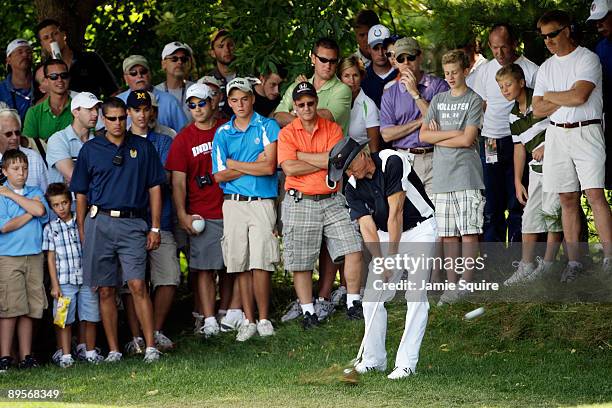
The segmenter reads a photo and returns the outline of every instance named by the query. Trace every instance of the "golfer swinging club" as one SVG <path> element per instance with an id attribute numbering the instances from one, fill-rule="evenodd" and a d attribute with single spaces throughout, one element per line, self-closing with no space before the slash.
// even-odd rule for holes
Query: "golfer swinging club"
<path id="1" fill-rule="evenodd" d="M 340 181 L 345 171 L 349 178 L 345 192 L 352 220 L 357 220 L 364 241 L 373 258 L 368 276 L 363 302 L 364 320 L 367 326 L 362 343 L 363 355 L 357 357 L 355 369 L 359 374 L 371 371 L 387 371 L 387 354 L 385 348 L 387 317 L 384 302 L 392 300 L 395 295 L 392 284 L 409 284 L 406 293 L 407 308 L 405 328 L 397 353 L 394 370 L 388 375 L 388 379 L 401 379 L 414 373 L 418 359 L 420 347 L 427 323 L 429 306 L 426 290 L 421 289 L 430 278 L 431 262 L 423 262 L 413 270 L 382 267 L 383 256 L 392 257 L 432 259 L 435 250 L 436 230 L 433 205 L 426 193 L 423 185 L 410 164 L 410 153 L 385 149 L 378 153 L 370 153 L 367 144 L 360 144 L 351 138 L 345 138 L 336 145 L 330 153 L 329 177 L 331 181 Z"/>

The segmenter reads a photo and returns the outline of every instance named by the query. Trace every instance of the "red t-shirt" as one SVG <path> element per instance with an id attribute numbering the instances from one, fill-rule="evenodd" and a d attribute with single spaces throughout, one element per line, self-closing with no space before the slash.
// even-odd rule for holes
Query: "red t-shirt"
<path id="1" fill-rule="evenodd" d="M 193 122 L 177 134 L 171 146 L 165 166 L 166 170 L 186 173 L 187 181 L 187 196 L 186 209 L 189 214 L 197 214 L 206 219 L 222 219 L 222 213 L 223 195 L 222 191 L 212 175 L 212 145 L 215 132 L 226 120 L 218 120 L 214 127 L 208 130 L 199 130 Z M 200 188 L 196 180 L 196 176 L 205 176 L 207 173 L 213 182 Z"/>

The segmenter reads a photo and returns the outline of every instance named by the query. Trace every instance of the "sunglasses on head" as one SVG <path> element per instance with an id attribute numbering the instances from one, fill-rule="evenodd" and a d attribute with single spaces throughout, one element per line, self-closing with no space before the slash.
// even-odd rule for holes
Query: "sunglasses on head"
<path id="1" fill-rule="evenodd" d="M 315 101 L 307 101 L 309 102 L 297 103 L 296 106 L 301 109 L 305 107 L 306 106 L 311 107 L 315 105 Z"/>
<path id="2" fill-rule="evenodd" d="M 336 65 L 338 62 L 339 61 L 338 58 L 332 59 L 325 58 L 320 56 L 316 54 L 314 54 L 315 56 L 321 63 L 326 64 Z"/>
<path id="3" fill-rule="evenodd" d="M 167 60 L 169 60 L 174 63 L 178 62 L 179 60 L 183 63 L 187 63 L 189 61 L 189 57 L 185 56 L 170 56 L 165 58 Z"/>
<path id="4" fill-rule="evenodd" d="M 559 29 L 546 34 L 542 33 L 540 34 L 541 36 L 544 40 L 549 39 L 551 39 L 556 37 L 568 26 L 564 26 L 560 28 Z"/>
<path id="5" fill-rule="evenodd" d="M 108 116 L 104 115 L 105 119 L 110 120 L 108 121 L 114 122 L 118 120 L 118 121 L 122 122 L 126 120 L 127 119 L 127 115 L 117 116 Z"/>
<path id="6" fill-rule="evenodd" d="M 396 61 L 401 64 L 402 63 L 406 62 L 404 61 L 408 61 L 412 62 L 416 60 L 417 56 L 417 55 L 406 54 L 402 54 L 396 57 Z"/>
<path id="7" fill-rule="evenodd" d="M 200 100 L 200 101 L 196 103 L 194 102 L 188 102 L 187 106 L 188 104 L 189 109 L 196 109 L 194 108 L 199 107 L 201 108 L 205 107 L 207 103 L 206 100 Z"/>
<path id="8" fill-rule="evenodd" d="M 133 77 L 135 77 L 139 75 L 142 76 L 147 75 L 149 72 L 149 70 L 145 68 L 143 68 L 139 70 L 132 70 L 128 72 L 129 75 Z"/>
<path id="9" fill-rule="evenodd" d="M 51 79 L 49 80 L 55 81 L 61 78 L 61 79 L 65 80 L 71 77 L 69 72 L 62 72 L 60 73 L 52 73 L 47 75 L 46 78 Z"/>

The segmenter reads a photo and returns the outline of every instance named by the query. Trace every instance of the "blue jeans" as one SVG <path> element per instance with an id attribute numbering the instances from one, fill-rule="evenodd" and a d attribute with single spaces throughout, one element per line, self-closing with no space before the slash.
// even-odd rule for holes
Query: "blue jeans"
<path id="1" fill-rule="evenodd" d="M 514 148 L 511 135 L 497 140 L 497 163 L 487 164 L 485 158 L 484 136 L 479 138 L 480 148 L 480 155 L 483 168 L 486 201 L 484 211 L 484 218 L 483 233 L 485 242 L 507 242 L 521 242 L 521 229 L 523 208 L 516 198 L 514 184 L 514 171 L 513 154 Z M 508 219 L 505 218 L 505 210 L 508 210 Z M 525 180 L 524 185 L 528 185 Z M 525 170 L 524 175 L 528 174 Z"/>

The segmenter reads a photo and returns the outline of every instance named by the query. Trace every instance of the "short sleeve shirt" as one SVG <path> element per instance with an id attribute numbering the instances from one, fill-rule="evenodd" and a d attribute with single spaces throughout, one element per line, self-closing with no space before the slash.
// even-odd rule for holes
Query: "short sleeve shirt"
<path id="1" fill-rule="evenodd" d="M 367 133 L 367 129 L 380 126 L 379 110 L 373 100 L 365 94 L 363 90 L 361 90 L 355 99 L 351 111 L 351 115 L 349 131 L 349 136 L 355 140 L 360 142 L 369 140 Z"/>
<path id="2" fill-rule="evenodd" d="M 73 214 L 72 220 L 65 222 L 57 218 L 46 225 L 43 232 L 43 239 L 42 250 L 55 251 L 55 260 L 59 284 L 64 284 L 81 285 L 83 282 L 82 259 L 82 249 L 77 226 L 76 219 Z"/>
<path id="3" fill-rule="evenodd" d="M 161 185 L 162 193 L 162 210 L 160 220 L 160 226 L 163 231 L 172 231 L 173 223 L 173 213 L 172 192 L 167 181 Z M 166 163 L 169 152 L 172 143 L 172 139 L 169 135 L 160 134 L 150 130 L 145 139 L 152 143 L 160 158 L 162 165 Z"/>
<path id="4" fill-rule="evenodd" d="M 0 82 L 0 101 L 4 102 L 11 108 L 17 110 L 23 124 L 26 113 L 32 104 L 33 96 L 33 88 L 25 89 L 15 89 L 12 83 L 12 75 L 10 72 L 4 81 Z"/>
<path id="5" fill-rule="evenodd" d="M 157 121 L 161 124 L 169 127 L 177 132 L 179 132 L 188 122 L 187 118 L 176 98 L 167 92 L 161 91 L 155 87 L 151 90 L 156 97 L 158 102 L 158 112 Z M 125 102 L 126 102 L 128 96 L 131 91 L 127 90 L 117 96 Z M 128 119 L 128 125 L 132 122 Z"/>
<path id="6" fill-rule="evenodd" d="M 52 113 L 49 103 L 49 97 L 46 100 L 32 107 L 27 111 L 23 127 L 23 134 L 28 137 L 33 138 L 48 139 L 50 136 L 71 124 L 73 120 L 73 116 L 70 109 L 71 99 L 70 97 L 59 116 Z"/>
<path id="7" fill-rule="evenodd" d="M 311 135 L 303 127 L 300 119 L 296 118 L 289 124 L 282 129 L 279 135 L 278 156 L 278 162 L 280 166 L 285 160 L 297 160 L 297 152 L 312 153 L 320 153 L 329 152 L 343 137 L 342 130 L 338 124 L 323 118 L 319 117 Z M 285 183 L 285 190 L 295 189 L 307 195 L 326 194 L 337 191 L 339 186 L 331 190 L 327 185 L 326 180 L 328 172 L 326 168 L 313 173 L 297 176 L 286 176 Z"/>
<path id="8" fill-rule="evenodd" d="M 435 145 L 433 158 L 432 187 L 433 193 L 442 193 L 472 189 L 484 189 L 482 165 L 479 154 L 478 142 L 467 148 L 454 148 Z M 480 126 L 482 115 L 482 99 L 470 87 L 463 95 L 454 96 L 448 91 L 434 96 L 424 121 L 428 124 L 433 118 L 439 125 L 441 131 L 456 130 L 462 130 L 469 126 Z"/>
<path id="9" fill-rule="evenodd" d="M 222 125 L 224 121 L 218 121 L 213 128 L 206 130 L 199 129 L 193 123 L 184 128 L 173 141 L 165 166 L 167 170 L 181 172 L 186 174 L 186 209 L 189 214 L 197 214 L 206 219 L 222 219 L 223 192 L 212 176 L 212 155 L 214 134 L 218 127 Z M 195 178 L 211 174 L 211 184 L 200 187 Z"/>
<path id="10" fill-rule="evenodd" d="M 76 133 L 72 125 L 68 125 L 67 127 L 57 132 L 50 137 L 47 143 L 46 161 L 49 167 L 49 182 L 65 182 L 65 180 L 61 173 L 56 169 L 55 165 L 60 161 L 67 159 L 76 161 L 80 150 L 84 144 L 80 138 Z M 89 140 L 93 139 L 93 134 L 90 133 Z"/>
<path id="11" fill-rule="evenodd" d="M 118 146 L 111 142 L 103 135 L 95 137 L 82 146 L 73 173 L 70 188 L 74 193 L 86 194 L 89 204 L 96 205 L 103 209 L 124 210 L 145 209 L 149 203 L 148 189 L 166 182 L 166 175 L 159 156 L 152 143 L 142 138 L 128 133 L 122 145 Z M 122 156 L 122 165 L 112 164 L 115 156 Z"/>
<path id="12" fill-rule="evenodd" d="M 372 215 L 378 230 L 388 232 L 389 205 L 387 198 L 398 192 L 402 191 L 406 192 L 403 208 L 403 231 L 407 231 L 434 214 L 433 205 L 429 199 L 421 182 L 408 160 L 402 160 L 401 153 L 390 150 L 384 150 L 379 153 L 372 153 L 371 157 L 374 162 L 376 169 L 371 179 L 365 178 L 358 180 L 350 179 L 346 186 L 345 193 L 350 210 L 351 220 L 357 220 L 363 216 Z"/>
<path id="13" fill-rule="evenodd" d="M 28 161 L 28 177 L 26 183 L 27 185 L 40 187 L 41 191 L 46 191 L 49 183 L 48 178 L 48 169 L 39 153 L 29 148 L 19 147 L 19 150 L 26 154 Z"/>
<path id="14" fill-rule="evenodd" d="M 262 116 L 254 111 L 248 126 L 245 131 L 237 129 L 234 125 L 235 116 L 227 123 L 219 127 L 215 134 L 213 144 L 213 174 L 227 169 L 226 165 L 227 159 L 243 162 L 255 162 L 266 146 L 277 141 L 280 129 L 276 121 Z M 266 176 L 256 176 L 245 174 L 238 178 L 227 182 L 220 183 L 221 188 L 225 194 L 238 194 L 251 197 L 272 198 L 278 196 L 278 178 L 276 172 L 272 175 Z"/>
<path id="15" fill-rule="evenodd" d="M 339 80 L 335 75 L 330 80 L 326 82 L 321 88 L 317 90 L 318 100 L 317 109 L 327 109 L 332 113 L 335 122 L 341 126 L 344 135 L 346 135 L 349 129 L 350 113 L 351 109 L 352 93 L 350 88 Z M 293 84 L 286 91 L 280 103 L 274 112 L 291 112 L 293 109 L 293 101 L 292 94 L 293 90 L 297 84 Z M 307 81 L 314 84 L 314 76 Z"/>
<path id="16" fill-rule="evenodd" d="M 571 123 L 602 118 L 603 105 L 602 92 L 602 71 L 599 57 L 594 53 L 583 47 L 578 47 L 567 55 L 561 57 L 553 55 L 543 63 L 537 78 L 533 96 L 543 96 L 546 91 L 560 92 L 569 90 L 578 80 L 587 81 L 595 85 L 587 101 L 582 105 L 571 107 L 562 106 L 549 117 L 551 121 L 558 123 Z"/>

